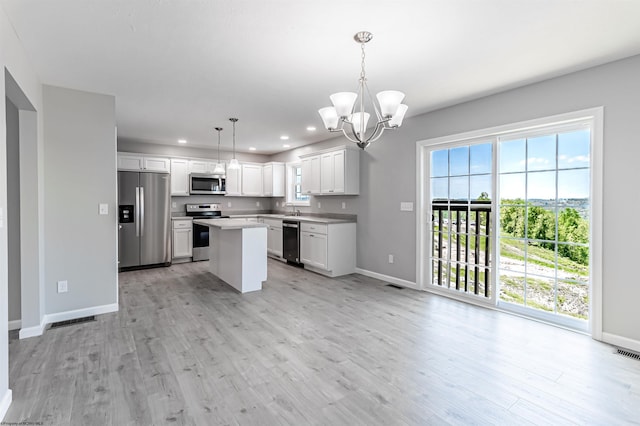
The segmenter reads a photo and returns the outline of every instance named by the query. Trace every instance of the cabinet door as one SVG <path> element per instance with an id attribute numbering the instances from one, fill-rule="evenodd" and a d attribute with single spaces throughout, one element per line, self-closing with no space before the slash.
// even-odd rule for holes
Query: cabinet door
<path id="1" fill-rule="evenodd" d="M 320 193 L 326 194 L 334 192 L 334 170 L 333 153 L 327 153 L 321 155 L 320 174 Z"/>
<path id="2" fill-rule="evenodd" d="M 209 164 L 205 161 L 197 160 L 190 160 L 189 163 L 189 173 L 207 173 L 208 165 Z"/>
<path id="3" fill-rule="evenodd" d="M 148 157 L 144 157 L 144 169 L 148 171 L 166 172 L 170 172 L 170 159 L 168 158 Z"/>
<path id="4" fill-rule="evenodd" d="M 285 164 L 273 164 L 272 181 L 272 197 L 285 197 Z"/>
<path id="5" fill-rule="evenodd" d="M 265 165 L 262 170 L 263 172 L 263 196 L 273 196 L 273 165 Z"/>
<path id="6" fill-rule="evenodd" d="M 343 150 L 333 152 L 332 157 L 333 193 L 345 193 L 345 151 Z"/>
<path id="7" fill-rule="evenodd" d="M 282 254 L 282 230 L 274 227 L 270 225 L 267 230 L 267 251 L 272 254 L 279 256 L 283 255 Z"/>
<path id="8" fill-rule="evenodd" d="M 321 156 L 314 156 L 302 159 L 301 163 L 302 171 L 302 192 L 306 194 L 316 194 L 320 193 L 321 165 Z"/>
<path id="9" fill-rule="evenodd" d="M 179 229 L 173 229 L 173 258 L 190 257 L 192 256 L 192 245 L 193 233 L 192 228 L 183 228 Z"/>
<path id="10" fill-rule="evenodd" d="M 242 164 L 242 194 L 248 196 L 262 196 L 263 183 L 262 182 L 263 175 L 262 174 L 262 165 L 246 164 Z"/>
<path id="11" fill-rule="evenodd" d="M 189 196 L 189 183 L 188 160 L 178 159 L 171 159 L 171 196 Z"/>
<path id="12" fill-rule="evenodd" d="M 241 169 L 227 169 L 226 176 L 226 196 L 238 196 L 242 195 L 241 192 Z"/>
<path id="13" fill-rule="evenodd" d="M 325 235 L 315 233 L 301 232 L 301 259 L 302 263 L 312 266 L 324 269 L 328 269 L 327 260 L 327 236 Z"/>
<path id="14" fill-rule="evenodd" d="M 141 155 L 137 155 L 117 154 L 117 166 L 118 170 L 129 170 L 136 171 L 143 170 L 144 165 L 143 161 L 143 157 Z"/>

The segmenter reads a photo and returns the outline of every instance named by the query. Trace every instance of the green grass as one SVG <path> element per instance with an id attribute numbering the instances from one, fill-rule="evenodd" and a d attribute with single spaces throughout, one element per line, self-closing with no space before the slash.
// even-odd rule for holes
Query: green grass
<path id="1" fill-rule="evenodd" d="M 555 251 L 534 245 L 529 244 L 527 248 L 527 262 L 554 269 L 555 267 Z M 500 256 L 523 261 L 524 261 L 524 250 L 525 242 L 521 240 L 501 239 Z M 576 274 L 585 277 L 589 277 L 589 267 L 578 263 L 570 259 L 558 255 L 558 269 L 567 272 Z"/>

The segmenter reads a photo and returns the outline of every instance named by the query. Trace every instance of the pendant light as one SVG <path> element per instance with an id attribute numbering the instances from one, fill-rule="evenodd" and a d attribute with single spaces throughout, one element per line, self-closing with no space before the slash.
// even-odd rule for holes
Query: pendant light
<path id="1" fill-rule="evenodd" d="M 240 169 L 240 165 L 237 159 L 236 160 L 235 149 L 235 125 L 238 120 L 238 118 L 229 118 L 229 121 L 231 121 L 233 126 L 233 157 L 230 161 L 228 168 L 228 169 L 233 170 L 235 170 Z"/>
<path id="2" fill-rule="evenodd" d="M 370 143 L 379 139 L 385 130 L 392 130 L 401 126 L 405 114 L 408 109 L 407 105 L 401 103 L 405 96 L 402 92 L 391 90 L 382 91 L 377 94 L 379 108 L 370 94 L 365 73 L 365 44 L 371 40 L 373 36 L 370 32 L 362 31 L 355 34 L 354 39 L 361 47 L 361 71 L 358 86 L 358 92 L 340 92 L 329 96 L 333 106 L 322 108 L 318 111 L 323 121 L 325 128 L 331 132 L 342 132 L 346 138 L 357 144 L 360 148 L 365 149 Z M 367 97 L 372 105 L 376 120 L 374 130 L 367 135 L 367 124 L 371 115 L 365 111 L 365 101 Z M 345 128 L 344 124 L 348 124 L 349 134 Z"/>
<path id="3" fill-rule="evenodd" d="M 224 166 L 225 165 L 220 162 L 220 138 L 221 138 L 220 134 L 223 129 L 224 128 L 219 127 L 215 127 L 215 129 L 218 133 L 218 137 L 217 158 L 217 162 L 213 171 L 213 174 L 218 175 L 223 175 L 225 174 L 225 170 Z"/>

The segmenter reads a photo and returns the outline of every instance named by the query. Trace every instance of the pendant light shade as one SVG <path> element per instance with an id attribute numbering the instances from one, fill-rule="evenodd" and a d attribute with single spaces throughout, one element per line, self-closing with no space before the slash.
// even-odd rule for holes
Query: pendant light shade
<path id="1" fill-rule="evenodd" d="M 236 157 L 235 152 L 235 125 L 238 120 L 238 118 L 230 118 L 228 119 L 232 122 L 233 128 L 233 158 L 230 160 L 228 168 L 230 170 L 235 170 L 240 169 L 240 165 L 238 161 L 235 157 Z"/>

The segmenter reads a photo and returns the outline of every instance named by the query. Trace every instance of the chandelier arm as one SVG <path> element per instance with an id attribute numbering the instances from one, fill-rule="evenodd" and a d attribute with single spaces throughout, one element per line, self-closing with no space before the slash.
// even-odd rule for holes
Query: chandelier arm
<path id="1" fill-rule="evenodd" d="M 364 85 L 364 86 L 373 106 L 377 119 L 378 122 L 382 121 L 383 119 L 379 109 L 376 104 L 375 100 L 372 95 L 369 88 L 365 80 Z"/>
<path id="2" fill-rule="evenodd" d="M 352 123 L 350 123 L 351 125 L 351 129 L 353 137 L 348 134 L 345 129 L 341 129 L 345 137 L 350 141 L 354 143 L 363 143 L 363 140 L 359 138 Z"/>
<path id="3" fill-rule="evenodd" d="M 383 133 L 385 129 L 385 128 L 382 124 L 382 122 L 378 122 L 375 127 L 374 130 L 368 138 L 366 138 L 366 142 L 368 143 L 373 142 L 379 139 Z"/>

